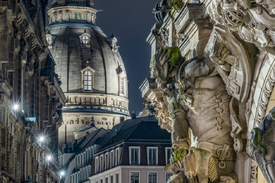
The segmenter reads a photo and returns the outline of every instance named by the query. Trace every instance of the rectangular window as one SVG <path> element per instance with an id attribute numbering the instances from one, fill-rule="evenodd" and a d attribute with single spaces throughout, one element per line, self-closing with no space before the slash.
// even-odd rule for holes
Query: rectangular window
<path id="1" fill-rule="evenodd" d="M 131 148 L 130 149 L 130 164 L 133 165 L 138 165 L 139 163 L 139 148 L 133 148 L 135 147 Z"/>
<path id="2" fill-rule="evenodd" d="M 157 165 L 157 148 L 148 148 L 148 165 Z"/>
<path id="3" fill-rule="evenodd" d="M 110 167 L 112 168 L 114 165 L 114 152 L 112 150 L 110 153 Z"/>
<path id="4" fill-rule="evenodd" d="M 139 183 L 139 172 L 130 172 L 130 183 Z"/>
<path id="5" fill-rule="evenodd" d="M 169 179 L 169 178 L 174 175 L 172 174 L 174 173 L 168 172 L 166 172 L 165 177 L 167 183 Z"/>
<path id="6" fill-rule="evenodd" d="M 116 183 L 119 183 L 119 174 L 117 172 L 116 177 Z"/>
<path id="7" fill-rule="evenodd" d="M 157 183 L 157 172 L 148 172 L 148 183 Z"/>
<path id="8" fill-rule="evenodd" d="M 103 183 L 103 179 L 100 179 L 100 183 Z"/>
<path id="9" fill-rule="evenodd" d="M 104 166 L 103 159 L 103 155 L 101 155 L 100 158 L 100 171 L 103 171 L 103 164 Z"/>
<path id="10" fill-rule="evenodd" d="M 105 183 L 108 183 L 108 177 L 105 178 Z"/>
<path id="11" fill-rule="evenodd" d="M 166 146 L 165 150 L 166 148 L 166 164 L 169 164 L 170 162 L 171 150 L 170 146 L 168 149 Z"/>
<path id="12" fill-rule="evenodd" d="M 95 159 L 95 172 L 98 173 L 99 171 L 99 158 L 97 156 Z"/>
<path id="13" fill-rule="evenodd" d="M 84 90 L 87 91 L 91 91 L 92 87 L 92 73 L 89 71 L 85 71 L 84 73 L 83 80 Z"/>
<path id="14" fill-rule="evenodd" d="M 119 153 L 119 149 L 116 149 L 116 166 L 120 165 L 119 164 L 120 154 Z"/>
<path id="15" fill-rule="evenodd" d="M 113 175 L 111 175 L 110 178 L 110 183 L 114 183 L 113 180 Z"/>
<path id="16" fill-rule="evenodd" d="M 105 168 L 108 169 L 109 167 L 109 162 L 108 164 L 109 160 L 108 154 L 105 154 L 105 160 L 106 164 L 105 162 Z"/>

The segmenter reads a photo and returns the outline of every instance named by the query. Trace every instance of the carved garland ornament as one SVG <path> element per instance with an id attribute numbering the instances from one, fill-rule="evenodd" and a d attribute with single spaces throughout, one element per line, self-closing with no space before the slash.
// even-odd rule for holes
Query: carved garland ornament
<path id="1" fill-rule="evenodd" d="M 274 89 L 275 81 L 275 60 L 273 60 L 272 64 L 268 73 L 261 88 L 262 88 L 261 93 L 258 95 L 260 96 L 255 115 L 254 126 L 255 124 L 259 125 L 264 118 L 266 114 L 266 110 L 269 102 L 270 97 Z"/>

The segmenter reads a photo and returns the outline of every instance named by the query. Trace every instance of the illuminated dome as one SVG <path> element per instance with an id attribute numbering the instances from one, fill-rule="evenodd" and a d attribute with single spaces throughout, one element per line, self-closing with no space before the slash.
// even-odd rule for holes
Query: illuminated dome
<path id="1" fill-rule="evenodd" d="M 73 137 L 73 133 L 84 126 L 94 125 L 99 128 L 102 127 L 107 129 L 118 123 L 124 118 L 129 117 L 128 104 L 128 91 L 127 76 L 123 61 L 118 51 L 117 40 L 114 36 L 107 37 L 99 27 L 95 25 L 96 11 L 93 7 L 93 2 L 86 0 L 70 1 L 58 0 L 53 2 L 52 7 L 48 12 L 49 18 L 49 24 L 46 29 L 46 37 L 50 51 L 56 62 L 56 72 L 59 76 L 62 83 L 61 86 L 68 100 L 67 104 L 63 109 L 63 117 L 64 125 L 60 127 L 60 132 L 59 136 L 64 136 L 64 143 L 68 137 L 68 143 Z M 65 137 L 65 132 L 68 135 Z"/>

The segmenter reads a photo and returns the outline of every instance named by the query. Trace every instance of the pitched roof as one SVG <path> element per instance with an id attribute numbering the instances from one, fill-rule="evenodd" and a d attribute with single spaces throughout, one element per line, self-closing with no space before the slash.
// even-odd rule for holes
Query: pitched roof
<path id="1" fill-rule="evenodd" d="M 96 143 L 99 144 L 103 145 L 101 149 L 102 150 L 120 143 L 123 142 L 132 142 L 130 141 L 140 142 L 144 141 L 151 142 L 161 142 L 165 141 L 167 142 L 171 142 L 171 134 L 165 130 L 161 129 L 157 121 L 154 116 L 149 116 L 145 117 L 142 117 L 134 119 L 127 120 L 115 126 L 103 137 L 97 140 Z"/>

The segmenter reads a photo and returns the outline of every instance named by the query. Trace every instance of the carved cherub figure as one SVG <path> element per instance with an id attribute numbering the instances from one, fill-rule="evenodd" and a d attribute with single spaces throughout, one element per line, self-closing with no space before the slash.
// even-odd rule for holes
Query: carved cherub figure
<path id="1" fill-rule="evenodd" d="M 158 87 L 163 90 L 169 103 L 168 109 L 172 123 L 172 155 L 170 159 L 170 163 L 165 169 L 174 173 L 170 183 L 179 182 L 216 182 L 235 179 L 234 171 L 234 167 L 236 156 L 233 147 L 233 140 L 230 134 L 232 129 L 230 119 L 229 103 L 231 99 L 226 90 L 224 82 L 215 68 L 215 63 L 208 59 L 193 59 L 185 62 L 181 56 L 178 47 L 166 47 L 158 50 L 151 62 L 151 69 L 154 70 Z M 198 148 L 191 147 L 191 141 L 189 133 L 189 128 L 197 139 L 198 143 Z"/>

